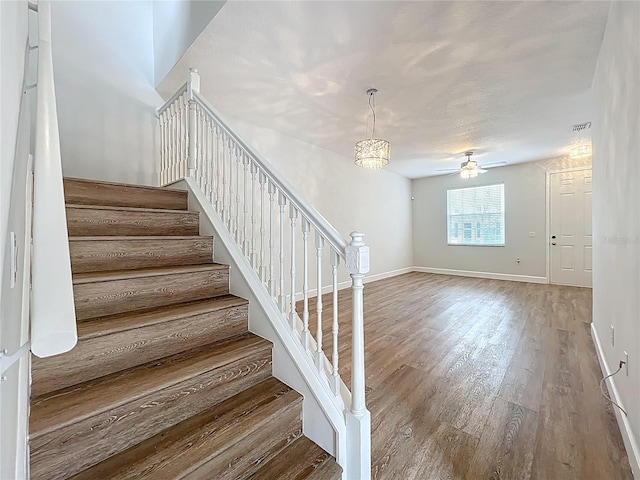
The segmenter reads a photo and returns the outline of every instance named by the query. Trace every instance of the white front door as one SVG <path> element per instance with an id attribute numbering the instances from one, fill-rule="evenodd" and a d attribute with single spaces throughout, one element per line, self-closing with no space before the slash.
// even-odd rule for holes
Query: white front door
<path id="1" fill-rule="evenodd" d="M 550 282 L 556 284 L 592 287 L 592 169 L 551 173 L 550 175 Z"/>

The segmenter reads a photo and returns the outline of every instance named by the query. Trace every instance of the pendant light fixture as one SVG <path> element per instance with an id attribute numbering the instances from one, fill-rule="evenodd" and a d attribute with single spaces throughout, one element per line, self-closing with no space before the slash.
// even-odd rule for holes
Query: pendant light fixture
<path id="1" fill-rule="evenodd" d="M 371 138 L 367 138 L 357 142 L 355 145 L 355 165 L 371 169 L 380 169 L 388 164 L 390 159 L 390 145 L 389 141 L 375 138 L 375 128 L 376 122 L 375 105 L 375 101 L 374 97 L 378 89 L 372 88 L 366 91 L 369 99 L 369 107 L 372 113 L 373 119 L 372 133 Z M 368 121 L 367 123 L 367 131 L 368 129 Z"/>

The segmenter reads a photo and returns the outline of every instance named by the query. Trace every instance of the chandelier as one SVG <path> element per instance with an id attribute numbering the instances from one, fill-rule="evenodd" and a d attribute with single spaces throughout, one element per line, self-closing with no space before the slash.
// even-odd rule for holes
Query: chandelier
<path id="1" fill-rule="evenodd" d="M 388 164 L 390 157 L 390 145 L 389 141 L 375 138 L 375 128 L 376 120 L 374 95 L 377 93 L 377 89 L 373 88 L 366 91 L 369 98 L 369 107 L 372 112 L 373 122 L 371 138 L 367 138 L 359 141 L 355 144 L 355 165 L 371 169 L 379 169 Z M 367 123 L 367 131 L 368 129 L 368 121 Z"/>

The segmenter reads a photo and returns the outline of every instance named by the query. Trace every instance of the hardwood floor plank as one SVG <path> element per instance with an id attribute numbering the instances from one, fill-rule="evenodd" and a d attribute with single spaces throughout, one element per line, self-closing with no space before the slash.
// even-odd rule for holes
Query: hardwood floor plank
<path id="1" fill-rule="evenodd" d="M 494 403 L 488 420 L 481 434 L 475 454 L 472 459 L 466 476 L 471 479 L 476 478 L 497 480 L 504 479 L 520 479 L 524 480 L 530 478 L 535 444 L 537 423 L 537 413 L 519 405 L 497 398 Z"/>
<path id="2" fill-rule="evenodd" d="M 449 276 L 416 272 L 365 284 L 365 355 L 367 404 L 372 414 L 372 469 L 374 478 L 413 480 L 446 479 L 554 480 L 577 479 L 632 479 L 622 439 L 610 406 L 600 396 L 598 385 L 601 376 L 589 330 L 591 319 L 591 289 Z M 347 289 L 339 292 L 340 340 L 340 376 L 350 386 L 351 292 Z M 325 317 L 323 327 L 325 352 L 331 353 L 331 326 Z M 324 312 L 332 311 L 331 294 L 323 296 Z M 456 438 L 461 446 L 450 445 L 441 438 Z M 315 322 L 314 299 L 310 299 L 311 322 Z M 492 476 L 499 467 L 502 476 Z"/>

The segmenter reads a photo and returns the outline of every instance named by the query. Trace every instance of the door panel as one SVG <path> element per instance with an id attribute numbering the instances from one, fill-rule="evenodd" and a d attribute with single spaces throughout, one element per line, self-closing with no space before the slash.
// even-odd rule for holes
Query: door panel
<path id="1" fill-rule="evenodd" d="M 592 176 L 591 169 L 550 174 L 550 283 L 590 287 L 592 283 L 592 221 L 591 217 L 592 199 Z"/>

